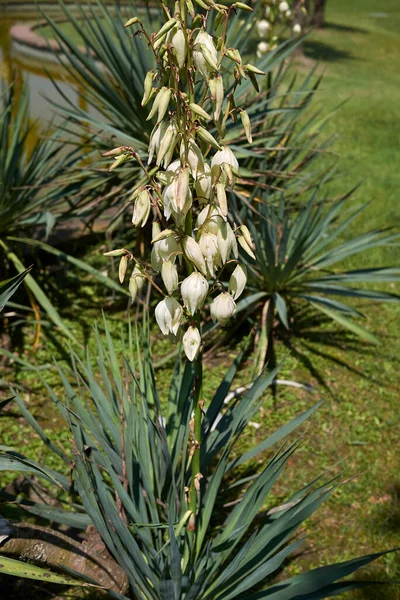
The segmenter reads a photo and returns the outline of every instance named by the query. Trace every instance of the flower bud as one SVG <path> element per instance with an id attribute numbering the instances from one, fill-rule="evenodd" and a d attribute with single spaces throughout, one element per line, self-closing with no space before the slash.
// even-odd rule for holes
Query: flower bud
<path id="1" fill-rule="evenodd" d="M 206 163 L 204 163 L 204 171 L 197 174 L 195 185 L 195 190 L 197 198 L 200 204 L 203 204 L 209 200 L 211 196 L 212 186 L 211 171 L 210 166 Z"/>
<path id="2" fill-rule="evenodd" d="M 135 278 L 131 277 L 129 281 L 129 294 L 130 292 L 132 302 L 134 302 L 136 298 L 138 290 L 137 288 L 137 284 Z"/>
<path id="3" fill-rule="evenodd" d="M 137 24 L 139 21 L 138 17 L 132 17 L 124 24 L 124 28 L 128 27 L 134 24 Z"/>
<path id="4" fill-rule="evenodd" d="M 223 80 L 221 75 L 216 75 L 209 79 L 209 85 L 211 93 L 211 96 L 215 104 L 214 111 L 214 119 L 218 120 L 221 112 L 224 99 L 224 93 Z"/>
<path id="5" fill-rule="evenodd" d="M 199 105 L 194 103 L 189 103 L 189 107 L 195 114 L 195 115 L 207 120 L 211 120 L 212 117 L 200 106 Z"/>
<path id="6" fill-rule="evenodd" d="M 239 229 L 240 229 L 241 233 L 249 246 L 252 247 L 253 245 L 253 241 L 249 230 L 247 226 L 245 225 L 241 225 Z"/>
<path id="7" fill-rule="evenodd" d="M 146 224 L 150 213 L 151 205 L 151 196 L 147 188 L 144 188 L 137 193 L 136 198 L 134 205 L 133 211 L 132 220 L 133 225 L 138 226 L 140 223 L 142 227 Z"/>
<path id="8" fill-rule="evenodd" d="M 143 274 L 142 271 L 138 265 L 136 264 L 131 276 L 131 279 L 134 279 L 136 284 L 137 290 L 139 293 L 142 289 L 146 278 Z"/>
<path id="9" fill-rule="evenodd" d="M 124 255 L 126 252 L 126 250 L 122 248 L 120 249 L 115 249 L 111 251 L 104 253 L 104 256 L 118 257 Z"/>
<path id="10" fill-rule="evenodd" d="M 200 235 L 199 241 L 199 245 L 203 255 L 204 255 L 208 272 L 210 278 L 215 278 L 215 268 L 221 266 L 221 258 L 220 253 L 218 248 L 217 237 L 216 235 L 206 231 Z"/>
<path id="11" fill-rule="evenodd" d="M 247 274 L 246 269 L 242 264 L 238 264 L 234 270 L 230 278 L 228 286 L 228 290 L 232 295 L 235 301 L 242 293 L 244 289 L 247 282 Z"/>
<path id="12" fill-rule="evenodd" d="M 227 216 L 228 212 L 227 202 L 227 198 L 225 189 L 225 185 L 222 183 L 217 183 L 215 187 L 216 189 L 216 195 L 218 204 L 221 210 L 221 213 L 225 216 Z"/>
<path id="13" fill-rule="evenodd" d="M 172 45 L 177 61 L 178 65 L 180 69 L 184 66 L 187 54 L 187 44 L 185 35 L 181 27 L 173 29 L 170 33 L 170 38 L 168 35 L 167 41 Z"/>
<path id="14" fill-rule="evenodd" d="M 253 258 L 255 260 L 256 258 L 253 251 L 247 241 L 244 236 L 239 236 L 238 239 L 238 241 L 241 246 L 249 256 Z"/>
<path id="15" fill-rule="evenodd" d="M 119 280 L 122 285 L 123 282 L 126 274 L 128 263 L 128 255 L 124 255 L 123 257 L 122 255 L 119 265 Z"/>
<path id="16" fill-rule="evenodd" d="M 183 249 L 186 256 L 189 261 L 196 266 L 203 275 L 207 275 L 207 271 L 205 261 L 199 245 L 191 236 L 186 236 L 182 242 Z"/>
<path id="17" fill-rule="evenodd" d="M 178 132 L 179 132 L 176 121 L 175 119 L 171 119 L 160 142 L 157 155 L 156 162 L 157 167 L 163 162 L 166 169 L 171 161 L 174 150 L 178 140 Z"/>
<path id="18" fill-rule="evenodd" d="M 155 36 L 154 41 L 158 41 L 158 40 L 163 38 L 176 24 L 176 19 L 172 18 L 165 23 L 164 24 Z"/>
<path id="19" fill-rule="evenodd" d="M 200 333 L 197 327 L 190 326 L 186 332 L 183 337 L 183 348 L 186 355 L 189 361 L 193 361 L 197 357 L 201 344 L 201 338 Z"/>
<path id="20" fill-rule="evenodd" d="M 177 268 L 172 261 L 168 260 L 163 262 L 161 272 L 162 279 L 165 286 L 169 294 L 171 294 L 176 290 L 178 286 L 178 273 Z"/>
<path id="21" fill-rule="evenodd" d="M 155 309 L 155 315 L 158 326 L 164 335 L 171 333 L 176 336 L 178 332 L 183 313 L 183 309 L 176 299 L 170 296 L 158 303 Z"/>
<path id="22" fill-rule="evenodd" d="M 172 95 L 172 91 L 170 89 L 166 88 L 162 88 L 163 93 L 161 97 L 160 98 L 158 105 L 158 116 L 157 118 L 158 122 L 162 121 L 165 115 L 169 105 L 170 100 Z"/>
<path id="23" fill-rule="evenodd" d="M 222 149 L 220 145 L 217 141 L 212 135 L 212 134 L 202 127 L 198 127 L 197 132 L 198 135 L 202 141 L 216 149 L 222 151 Z"/>
<path id="24" fill-rule="evenodd" d="M 199 272 L 195 271 L 181 283 L 181 295 L 185 306 L 190 314 L 193 314 L 202 307 L 207 296 L 209 287 L 207 280 Z"/>
<path id="25" fill-rule="evenodd" d="M 154 93 L 152 86 L 155 75 L 154 71 L 149 71 L 146 75 L 144 83 L 144 93 L 143 98 L 141 104 L 144 107 L 149 101 Z"/>
<path id="26" fill-rule="evenodd" d="M 262 39 L 266 37 L 270 29 L 270 23 L 266 20 L 265 19 L 258 21 L 256 24 L 256 29 L 258 36 Z"/>
<path id="27" fill-rule="evenodd" d="M 230 225 L 226 222 L 222 222 L 218 230 L 217 235 L 217 242 L 223 265 L 229 258 L 232 251 L 236 259 L 238 255 L 236 239 L 235 235 Z"/>
<path id="28" fill-rule="evenodd" d="M 224 325 L 236 310 L 236 305 L 231 295 L 227 292 L 221 292 L 213 301 L 210 306 L 210 312 L 212 319 L 215 323 L 217 321 L 222 325 Z"/>
<path id="29" fill-rule="evenodd" d="M 202 30 L 197 35 L 193 49 L 193 60 L 195 67 L 200 73 L 206 79 L 211 68 L 204 55 L 204 47 L 207 49 L 209 58 L 210 58 L 212 63 L 216 65 L 218 61 L 218 56 L 217 51 L 214 45 L 213 38 L 206 32 Z"/>
<path id="30" fill-rule="evenodd" d="M 168 124 L 164 122 L 159 123 L 161 124 L 156 125 L 152 132 L 150 137 L 150 141 L 148 151 L 149 154 L 148 159 L 148 164 L 150 164 L 152 160 L 155 153 L 158 152 L 161 143 L 167 130 Z"/>
<path id="31" fill-rule="evenodd" d="M 252 143 L 252 139 L 251 126 L 250 119 L 248 114 L 245 110 L 241 110 L 243 111 L 240 111 L 240 115 L 245 133 L 248 143 L 250 144 Z"/>

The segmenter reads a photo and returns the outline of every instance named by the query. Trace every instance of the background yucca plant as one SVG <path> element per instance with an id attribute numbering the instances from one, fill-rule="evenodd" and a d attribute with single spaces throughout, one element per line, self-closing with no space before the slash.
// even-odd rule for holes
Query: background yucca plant
<path id="1" fill-rule="evenodd" d="M 68 170 L 76 164 L 76 154 L 74 150 L 65 152 L 63 144 L 58 133 L 47 132 L 46 137 L 38 139 L 32 148 L 30 136 L 35 124 L 29 122 L 28 112 L 28 92 L 24 86 L 17 95 L 15 86 L 11 86 L 2 93 L 0 100 L 0 266 L 2 279 L 8 276 L 9 272 L 24 271 L 28 246 L 43 250 L 56 256 L 58 260 L 70 263 L 84 271 L 93 275 L 103 284 L 115 290 L 125 292 L 116 283 L 96 270 L 85 262 L 75 258 L 53 247 L 44 241 L 52 231 L 57 221 L 68 214 L 68 197 L 73 191 L 65 177 Z M 28 291 L 29 302 L 34 310 L 37 327 L 40 323 L 40 315 L 39 306 L 43 308 L 47 315 L 69 339 L 74 339 L 72 333 L 65 325 L 53 303 L 35 278 L 29 272 L 23 281 Z M 17 307 L 20 312 L 24 307 L 19 304 Z M 32 263 L 32 255 L 28 260 Z"/>
<path id="2" fill-rule="evenodd" d="M 64 102 L 55 105 L 55 109 L 72 123 L 66 127 L 70 139 L 75 138 L 76 145 L 85 149 L 85 168 L 71 171 L 69 180 L 77 195 L 76 210 L 91 222 L 106 208 L 112 206 L 118 209 L 110 221 L 113 226 L 120 222 L 133 187 L 140 184 L 143 175 L 132 161 L 109 174 L 109 160 L 100 161 L 98 156 L 112 147 L 125 144 L 133 147 L 145 159 L 154 121 L 146 121 L 147 112 L 141 106 L 145 73 L 155 66 L 153 54 L 145 48 L 145 43 L 129 33 L 123 25 L 133 8 L 107 6 L 99 0 L 89 8 L 78 7 L 74 10 L 64 4 L 60 4 L 74 35 L 64 30 L 62 24 L 46 17 L 48 24 L 64 53 L 60 60 L 72 79 L 79 83 L 80 92 L 87 102 L 87 110 L 76 106 L 59 90 Z M 268 74 L 256 98 L 250 80 L 244 81 L 240 89 L 240 102 L 251 116 L 254 141 L 251 147 L 244 136 L 240 120 L 229 124 L 226 140 L 241 160 L 243 178 L 238 183 L 245 187 L 253 185 L 254 179 L 269 188 L 286 190 L 295 197 L 322 179 L 330 177 L 331 169 L 316 160 L 329 145 L 330 139 L 320 140 L 321 132 L 328 116 L 316 111 L 310 113 L 309 106 L 321 80 L 311 71 L 301 82 L 295 74 L 291 74 L 288 60 L 300 41 L 287 41 L 261 59 L 256 59 L 253 55 L 257 42 L 252 37 L 255 16 L 240 12 L 231 16 L 228 34 L 228 44 L 234 45 L 243 56 L 251 56 L 251 61 Z M 151 21 L 154 30 L 161 18 L 155 6 L 141 17 L 144 23 Z M 229 94 L 232 74 L 227 70 L 223 75 L 225 88 Z M 197 101 L 202 95 L 204 90 L 201 85 L 196 88 Z M 90 168 L 90 155 L 95 158 L 95 167 Z M 87 131 L 87 140 L 82 142 L 82 131 Z"/>
<path id="3" fill-rule="evenodd" d="M 348 204 L 351 193 L 333 202 L 319 196 L 318 189 L 314 191 L 306 205 L 297 212 L 283 194 L 275 203 L 264 191 L 254 189 L 251 208 L 243 205 L 238 219 L 245 219 L 253 236 L 255 261 L 246 256 L 249 278 L 249 296 L 238 303 L 237 312 L 242 312 L 256 320 L 259 333 L 259 372 L 263 368 L 266 358 L 273 356 L 273 327 L 276 316 L 288 331 L 305 304 L 311 307 L 313 316 L 321 314 L 368 342 L 377 343 L 377 338 L 360 324 L 364 316 L 353 302 L 359 300 L 370 300 L 376 302 L 400 302 L 400 297 L 392 293 L 376 290 L 376 284 L 397 282 L 400 278 L 400 269 L 396 267 L 370 267 L 346 270 L 346 261 L 357 255 L 366 255 L 375 248 L 399 245 L 400 234 L 392 232 L 389 228 L 374 229 L 352 237 L 351 229 L 355 220 L 367 205 L 356 206 Z"/>
<path id="4" fill-rule="evenodd" d="M 200 506 L 196 522 L 189 508 L 188 490 L 191 486 L 191 453 L 194 368 L 177 360 L 167 400 L 160 400 L 153 370 L 147 333 L 142 340 L 130 330 L 122 339 L 123 353 L 121 357 L 105 322 L 105 337 L 96 332 L 97 344 L 96 357 L 87 354 L 84 359 L 72 352 L 69 370 L 57 366 L 64 388 L 64 400 L 47 385 L 49 396 L 58 408 L 71 432 L 71 447 L 62 450 L 50 440 L 17 393 L 15 401 L 34 430 L 65 465 L 64 474 L 40 465 L 10 448 L 1 447 L 0 470 L 11 470 L 34 474 L 55 488 L 59 500 L 52 506 L 19 500 L 29 513 L 82 530 L 93 523 L 116 563 L 126 574 L 129 592 L 123 583 L 109 591 L 110 596 L 120 599 L 165 600 L 238 600 L 242 598 L 285 600 L 325 598 L 366 584 L 353 581 L 337 581 L 376 558 L 377 554 L 302 573 L 284 581 L 273 579 L 286 560 L 304 541 L 299 530 L 302 524 L 336 488 L 337 480 L 324 481 L 320 478 L 293 493 L 286 503 L 264 513 L 260 512 L 301 439 L 288 441 L 287 437 L 309 418 L 319 405 L 313 407 L 276 431 L 266 433 L 262 442 L 245 452 L 238 451 L 237 442 L 265 398 L 265 392 L 276 373 L 262 374 L 244 396 L 226 406 L 224 402 L 240 362 L 240 356 L 229 370 L 212 398 L 205 399 L 201 438 L 201 469 L 204 476 L 196 485 Z M 1 554 L 14 554 L 12 534 L 1 547 Z M 47 553 L 47 567 L 56 565 Z M 254 469 L 261 461 L 263 465 L 259 474 Z M 114 563 L 110 557 L 109 572 Z M 243 466 L 249 468 L 243 476 Z"/>

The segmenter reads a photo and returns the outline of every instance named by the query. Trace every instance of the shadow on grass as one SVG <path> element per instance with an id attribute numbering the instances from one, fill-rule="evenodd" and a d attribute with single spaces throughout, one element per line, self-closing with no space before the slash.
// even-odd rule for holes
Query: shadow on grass
<path id="1" fill-rule="evenodd" d="M 368 34 L 369 32 L 368 30 L 363 28 L 351 26 L 352 25 L 344 25 L 336 23 L 330 22 L 325 22 L 324 25 L 324 29 L 332 29 L 336 31 L 348 33 L 357 33 Z"/>
<path id="2" fill-rule="evenodd" d="M 303 44 L 303 54 L 309 59 L 315 61 L 336 62 L 346 60 L 359 60 L 349 52 L 338 48 L 334 46 L 318 40 L 310 40 L 305 40 Z"/>

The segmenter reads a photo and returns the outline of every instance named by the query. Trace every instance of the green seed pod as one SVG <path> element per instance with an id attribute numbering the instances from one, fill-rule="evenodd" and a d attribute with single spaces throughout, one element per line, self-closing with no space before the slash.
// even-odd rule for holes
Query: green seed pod
<path id="1" fill-rule="evenodd" d="M 240 115 L 245 133 L 247 140 L 250 144 L 252 143 L 252 139 L 251 126 L 250 119 L 248 113 L 244 110 L 240 110 Z"/>
<path id="2" fill-rule="evenodd" d="M 199 105 L 194 103 L 190 103 L 189 106 L 192 111 L 197 115 L 207 120 L 211 120 L 212 117 L 200 106 Z"/>
<path id="3" fill-rule="evenodd" d="M 119 280 L 122 285 L 123 282 L 126 274 L 128 263 L 128 257 L 129 256 L 125 255 L 121 258 L 119 265 Z"/>
<path id="4" fill-rule="evenodd" d="M 153 71 L 149 71 L 146 75 L 146 77 L 144 83 L 144 93 L 141 105 L 144 106 L 148 103 L 155 91 L 152 87 L 153 82 L 155 75 Z"/>
<path id="5" fill-rule="evenodd" d="M 198 134 L 201 140 L 215 148 L 215 149 L 220 150 L 222 149 L 218 142 L 217 141 L 207 130 L 202 127 L 199 127 L 197 131 Z"/>

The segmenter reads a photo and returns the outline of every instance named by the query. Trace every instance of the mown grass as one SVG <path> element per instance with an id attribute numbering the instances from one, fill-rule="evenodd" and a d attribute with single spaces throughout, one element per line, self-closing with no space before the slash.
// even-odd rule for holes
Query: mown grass
<path id="1" fill-rule="evenodd" d="M 276 502 L 282 501 L 327 468 L 331 476 L 345 468 L 343 478 L 350 480 L 338 489 L 308 525 L 309 540 L 303 553 L 287 567 L 288 573 L 374 551 L 393 548 L 399 545 L 400 522 L 399 425 L 398 399 L 400 390 L 399 371 L 400 342 L 398 337 L 400 310 L 397 306 L 364 305 L 368 318 L 368 327 L 380 337 L 382 344 L 377 348 L 342 338 L 333 346 L 339 331 L 326 323 L 321 329 L 311 326 L 307 337 L 292 337 L 290 352 L 282 339 L 277 343 L 278 360 L 284 360 L 279 377 L 313 385 L 314 392 L 299 391 L 291 387 L 278 387 L 275 405 L 271 396 L 266 398 L 260 429 L 251 431 L 245 443 L 251 444 L 324 396 L 326 401 L 307 428 L 303 444 L 292 460 L 276 491 Z M 325 76 L 316 101 L 328 111 L 343 101 L 347 101 L 327 126 L 327 135 L 338 132 L 339 136 L 333 148 L 339 160 L 339 172 L 345 172 L 329 185 L 338 196 L 358 182 L 364 182 L 352 201 L 371 203 L 358 221 L 357 233 L 368 228 L 399 224 L 400 207 L 397 201 L 400 179 L 396 166 L 400 158 L 400 136 L 398 126 L 400 115 L 400 10 L 397 0 L 333 0 L 327 4 L 327 27 L 313 33 L 304 45 L 306 59 L 298 59 L 297 68 L 303 72 L 308 71 L 311 60 L 319 60 Z M 16 379 L 29 393 L 37 415 L 64 444 L 65 434 L 59 433 L 56 414 L 50 410 L 41 385 L 33 374 L 20 371 Z M 2 429 L 8 433 L 5 443 L 14 442 L 20 451 L 46 459 L 46 454 L 27 428 L 14 415 L 1 419 Z M 206 363 L 205 398 L 215 389 L 227 366 L 235 357 L 237 349 L 233 347 Z M 400 555 L 394 553 L 386 556 L 361 574 L 363 578 L 400 579 Z M 400 589 L 394 585 L 346 594 L 348 600 L 400 600 Z M 352 259 L 351 266 L 399 264 L 399 248 L 378 250 L 362 259 Z M 28 335 L 22 354 L 39 365 L 50 361 L 52 355 L 60 356 L 56 336 L 42 345 L 34 358 L 30 355 Z M 65 307 L 64 312 L 81 341 L 93 342 L 90 327 L 83 327 L 74 320 L 74 312 Z M 248 382 L 254 369 L 250 355 L 245 362 L 236 385 Z M 168 365 L 156 374 L 163 394 L 167 390 L 172 368 Z M 117 333 L 127 314 L 109 308 L 113 329 Z M 158 358 L 167 352 L 167 344 L 154 336 L 154 349 Z M 95 291 L 85 284 L 81 289 L 82 299 L 87 292 L 93 299 Z M 89 324 L 100 312 L 92 310 L 84 315 Z M 51 384 L 59 386 L 51 368 L 47 374 Z M 388 16 L 371 16 L 374 11 Z"/>

